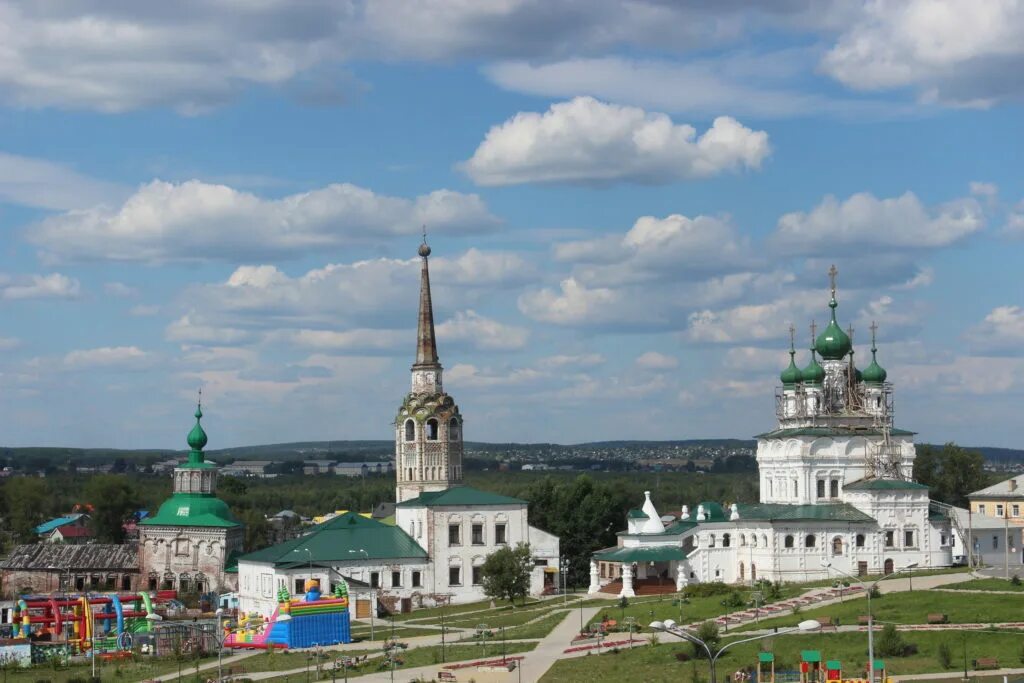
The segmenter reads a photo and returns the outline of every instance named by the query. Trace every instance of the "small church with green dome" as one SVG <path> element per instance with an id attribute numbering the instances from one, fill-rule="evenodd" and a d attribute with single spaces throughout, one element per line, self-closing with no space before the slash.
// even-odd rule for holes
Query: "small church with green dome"
<path id="1" fill-rule="evenodd" d="M 217 466 L 205 460 L 204 451 L 208 438 L 201 424 L 202 413 L 200 404 L 195 411 L 196 422 L 186 440 L 190 449 L 187 460 L 173 471 L 173 494 L 160 507 L 157 513 L 141 522 L 139 544 L 140 575 L 142 586 L 150 590 L 177 590 L 183 593 L 236 590 L 238 576 L 231 570 L 231 563 L 242 550 L 244 527 L 233 516 L 227 504 L 216 496 Z"/>

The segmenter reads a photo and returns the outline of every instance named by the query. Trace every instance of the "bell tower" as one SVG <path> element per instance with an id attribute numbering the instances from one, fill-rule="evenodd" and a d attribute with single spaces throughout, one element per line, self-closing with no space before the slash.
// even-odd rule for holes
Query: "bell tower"
<path id="1" fill-rule="evenodd" d="M 437 353 L 430 286 L 428 261 L 431 250 L 425 239 L 418 250 L 421 261 L 421 276 L 415 363 L 411 367 L 411 391 L 405 398 L 395 419 L 396 439 L 395 466 L 397 483 L 396 490 L 396 501 L 401 502 L 417 497 L 423 492 L 440 491 L 462 482 L 462 418 L 453 398 L 443 391 L 442 370 Z"/>

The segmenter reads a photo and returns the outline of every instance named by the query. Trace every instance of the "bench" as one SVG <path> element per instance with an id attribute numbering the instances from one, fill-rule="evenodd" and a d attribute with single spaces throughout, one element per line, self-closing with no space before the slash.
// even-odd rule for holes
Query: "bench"
<path id="1" fill-rule="evenodd" d="M 866 615 L 858 615 L 858 625 L 865 626 L 869 625 L 870 618 Z"/>
<path id="2" fill-rule="evenodd" d="M 927 615 L 927 624 L 944 624 L 948 623 L 949 619 L 947 614 L 937 613 L 932 613 Z"/>
<path id="3" fill-rule="evenodd" d="M 979 658 L 974 660 L 974 670 L 989 669 L 996 669 L 1000 668 L 998 659 L 990 657 L 986 658 Z"/>
<path id="4" fill-rule="evenodd" d="M 438 681 L 448 681 L 453 682 L 457 681 L 456 676 L 452 673 L 448 671 L 439 671 L 437 675 Z"/>
<path id="5" fill-rule="evenodd" d="M 833 620 L 833 617 L 824 616 L 826 617 L 820 617 L 818 620 L 821 626 L 821 631 L 829 628 L 835 631 L 838 629 L 839 621 L 838 619 Z"/>

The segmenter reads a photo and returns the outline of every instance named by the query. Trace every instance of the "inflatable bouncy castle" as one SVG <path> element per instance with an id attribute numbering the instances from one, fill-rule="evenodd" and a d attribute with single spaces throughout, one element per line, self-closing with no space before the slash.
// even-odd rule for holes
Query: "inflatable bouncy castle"
<path id="1" fill-rule="evenodd" d="M 240 648 L 305 648 L 351 642 L 348 590 L 347 584 L 343 581 L 335 586 L 333 597 L 322 597 L 317 579 L 307 579 L 304 585 L 306 593 L 301 600 L 292 600 L 284 587 L 279 591 L 277 608 L 266 621 L 258 615 L 240 615 L 236 630 L 228 634 L 224 641 L 225 647 Z"/>

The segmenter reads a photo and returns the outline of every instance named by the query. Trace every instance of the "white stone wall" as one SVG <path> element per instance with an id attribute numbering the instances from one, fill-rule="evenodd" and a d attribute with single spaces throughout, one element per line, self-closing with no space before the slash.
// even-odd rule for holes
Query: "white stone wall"
<path id="1" fill-rule="evenodd" d="M 232 552 L 241 550 L 243 535 L 241 528 L 147 526 L 143 524 L 140 528 L 139 550 L 140 566 L 140 586 L 148 590 L 155 578 L 157 590 L 169 584 L 174 590 L 181 590 L 181 578 L 185 576 L 193 587 L 197 577 L 202 577 L 208 590 L 219 591 L 233 590 L 236 584 L 235 576 L 223 573 L 225 562 Z"/>

